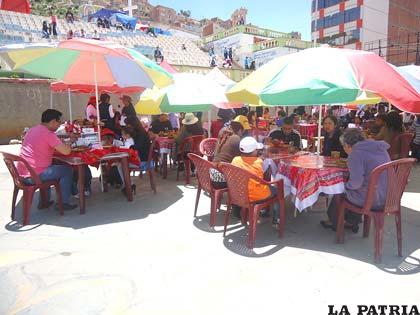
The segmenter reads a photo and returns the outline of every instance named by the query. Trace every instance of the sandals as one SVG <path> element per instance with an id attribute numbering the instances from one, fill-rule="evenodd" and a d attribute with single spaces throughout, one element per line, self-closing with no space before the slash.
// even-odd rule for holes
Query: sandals
<path id="1" fill-rule="evenodd" d="M 321 220 L 320 223 L 323 228 L 328 229 L 334 229 L 334 227 L 332 223 L 328 220 Z"/>

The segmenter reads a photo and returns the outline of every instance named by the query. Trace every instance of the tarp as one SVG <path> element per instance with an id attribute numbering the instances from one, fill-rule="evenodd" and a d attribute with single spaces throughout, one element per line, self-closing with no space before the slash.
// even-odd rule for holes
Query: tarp
<path id="1" fill-rule="evenodd" d="M 134 30 L 136 26 L 137 20 L 136 18 L 130 17 L 127 15 L 119 13 L 116 13 L 112 15 L 110 19 L 111 21 L 111 23 L 115 24 L 115 23 L 114 19 L 119 22 L 124 26 L 126 26 L 128 22 L 133 30 Z"/>
<path id="2" fill-rule="evenodd" d="M 0 9 L 3 10 L 11 11 L 29 14 L 31 11 L 30 5 L 30 1 L 28 0 L 0 0 Z"/>
<path id="3" fill-rule="evenodd" d="M 125 13 L 120 11 L 108 9 L 103 8 L 94 13 L 89 15 L 89 21 L 93 18 L 102 18 L 106 17 L 109 18 L 114 14 L 123 14 Z"/>

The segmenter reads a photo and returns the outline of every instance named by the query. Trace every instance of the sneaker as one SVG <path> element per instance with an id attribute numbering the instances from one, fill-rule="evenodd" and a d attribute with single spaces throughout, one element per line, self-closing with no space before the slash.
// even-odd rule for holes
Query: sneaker
<path id="1" fill-rule="evenodd" d="M 260 217 L 264 218 L 265 217 L 269 217 L 270 215 L 269 211 L 266 209 L 261 209 L 260 212 Z"/>
<path id="2" fill-rule="evenodd" d="M 91 193 L 89 190 L 85 190 L 84 192 L 84 196 L 87 197 L 88 197 L 92 194 Z"/>
<path id="3" fill-rule="evenodd" d="M 43 207 L 39 201 L 38 205 L 38 209 L 46 209 L 53 205 L 54 203 L 53 201 L 49 200 Z"/>
<path id="4" fill-rule="evenodd" d="M 273 228 L 278 229 L 279 223 L 280 225 L 280 220 L 279 218 L 277 219 L 273 218 L 272 223 Z"/>

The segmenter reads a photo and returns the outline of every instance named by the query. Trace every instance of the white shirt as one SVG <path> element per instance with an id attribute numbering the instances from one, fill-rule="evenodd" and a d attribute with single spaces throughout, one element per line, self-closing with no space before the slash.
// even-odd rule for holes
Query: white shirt
<path id="1" fill-rule="evenodd" d="M 124 144 L 120 147 L 122 148 L 124 148 L 128 149 L 135 144 L 133 139 L 132 138 L 128 138 L 124 140 Z"/>
<path id="2" fill-rule="evenodd" d="M 93 121 L 97 119 L 97 111 L 95 107 L 93 105 L 89 104 L 86 109 L 86 119 L 90 120 L 88 121 Z M 89 117 L 94 117 L 93 119 Z"/>

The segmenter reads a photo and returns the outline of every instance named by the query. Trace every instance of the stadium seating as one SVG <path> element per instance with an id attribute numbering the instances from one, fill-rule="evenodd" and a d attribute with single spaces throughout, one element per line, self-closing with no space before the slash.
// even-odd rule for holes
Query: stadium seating
<path id="1" fill-rule="evenodd" d="M 160 47 L 166 61 L 171 64 L 178 65 L 187 65 L 208 67 L 210 62 L 208 54 L 204 52 L 194 43 L 193 39 L 186 37 L 159 35 L 156 37 L 150 36 L 140 31 L 131 32 L 112 29 L 98 28 L 95 24 L 82 21 L 77 21 L 70 23 L 63 19 L 58 19 L 57 27 L 58 37 L 59 40 L 65 39 L 69 30 L 77 31 L 84 30 L 88 38 L 93 36 L 95 30 L 102 39 L 114 41 L 124 46 L 132 48 L 141 47 L 149 47 L 149 51 L 153 51 L 157 45 Z M 42 38 L 42 21 L 50 22 L 50 17 L 46 17 L 29 14 L 24 14 L 15 12 L 0 10 L 0 44 L 40 42 L 49 40 Z M 182 49 L 184 43 L 186 50 Z"/>

